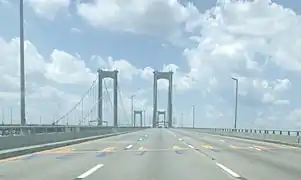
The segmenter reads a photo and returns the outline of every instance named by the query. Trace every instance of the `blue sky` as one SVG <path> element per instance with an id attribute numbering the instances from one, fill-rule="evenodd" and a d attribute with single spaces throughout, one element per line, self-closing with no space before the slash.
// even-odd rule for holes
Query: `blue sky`
<path id="1" fill-rule="evenodd" d="M 301 126 L 299 105 L 301 100 L 298 96 L 301 56 L 297 49 L 301 46 L 300 21 L 299 14 L 301 7 L 297 1 L 276 0 L 272 6 L 268 0 L 256 1 L 241 1 L 237 2 L 225 0 L 213 1 L 169 1 L 133 0 L 125 4 L 123 0 L 83 1 L 79 4 L 68 0 L 25 0 L 25 36 L 29 47 L 26 51 L 29 69 L 27 74 L 28 92 L 28 116 L 36 123 L 42 114 L 46 122 L 54 116 L 60 116 L 78 100 L 81 94 L 87 90 L 92 82 L 97 68 L 120 69 L 120 86 L 124 94 L 125 107 L 129 109 L 128 96 L 138 94 L 135 107 L 147 109 L 151 115 L 152 99 L 152 70 L 175 70 L 175 84 L 174 115 L 179 119 L 180 112 L 185 114 L 184 124 L 191 125 L 191 105 L 195 104 L 197 111 L 197 126 L 231 127 L 233 123 L 234 85 L 230 77 L 235 76 L 239 78 L 239 118 L 241 127 L 275 128 L 295 128 Z M 2 58 L 3 80 L 7 81 L 0 97 L 2 108 L 13 107 L 16 120 L 18 116 L 18 88 L 10 86 L 13 78 L 17 79 L 18 56 L 17 52 L 18 24 L 18 1 L 8 1 L 8 3 L 0 3 L 0 36 L 6 48 Z M 166 109 L 166 84 L 160 82 L 159 101 L 159 108 Z M 38 96 L 43 96 L 40 107 L 36 101 Z M 8 71 L 15 62 L 14 73 Z M 64 109 L 57 108 L 54 102 Z M 14 98 L 9 99 L 7 93 Z"/>

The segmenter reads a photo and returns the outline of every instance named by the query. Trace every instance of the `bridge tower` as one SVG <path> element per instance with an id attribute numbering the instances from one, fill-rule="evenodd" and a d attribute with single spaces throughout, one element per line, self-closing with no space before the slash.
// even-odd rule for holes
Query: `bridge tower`
<path id="1" fill-rule="evenodd" d="M 136 125 L 136 115 L 139 115 L 140 117 L 140 127 L 144 126 L 143 125 L 142 117 L 143 111 L 141 110 L 135 110 L 134 113 L 134 128 Z"/>
<path id="2" fill-rule="evenodd" d="M 98 69 L 98 125 L 102 127 L 103 119 L 103 79 L 108 78 L 109 78 L 113 79 L 114 83 L 114 88 L 113 86 L 114 91 L 113 96 L 114 96 L 113 105 L 113 115 L 114 127 L 117 127 L 118 125 L 118 120 L 117 122 L 118 114 L 118 88 L 118 72 L 117 70 L 111 71 L 109 71 Z"/>
<path id="3" fill-rule="evenodd" d="M 167 122 L 166 121 L 166 111 L 164 110 L 159 111 L 161 110 L 157 111 L 157 124 L 159 124 L 159 116 L 162 115 L 163 115 L 163 120 L 164 118 L 163 122 L 165 128 L 166 127 L 166 123 L 169 123 Z"/>
<path id="4" fill-rule="evenodd" d="M 153 72 L 154 74 L 153 91 L 153 121 L 152 126 L 155 127 L 156 127 L 157 123 L 156 124 L 157 118 L 157 93 L 158 89 L 157 84 L 159 79 L 165 79 L 169 81 L 168 94 L 168 105 L 167 112 L 168 122 L 168 126 L 169 128 L 172 127 L 172 89 L 173 88 L 172 84 L 173 76 L 173 72 L 163 72 L 155 71 Z"/>

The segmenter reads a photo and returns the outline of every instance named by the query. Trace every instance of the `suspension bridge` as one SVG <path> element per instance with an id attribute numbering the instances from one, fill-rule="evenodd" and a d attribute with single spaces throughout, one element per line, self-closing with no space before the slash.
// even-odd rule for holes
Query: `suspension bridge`
<path id="1" fill-rule="evenodd" d="M 53 123 L 52 125 L 65 125 L 69 124 L 70 120 L 78 125 L 84 125 L 111 126 L 115 127 L 124 126 L 134 126 L 130 116 L 125 107 L 125 97 L 123 97 L 122 91 L 118 85 L 118 71 L 109 71 L 99 70 L 97 76 L 88 89 L 82 96 L 78 102 L 67 112 Z M 114 83 L 113 88 L 109 88 L 108 83 L 105 78 L 109 78 L 111 77 Z M 117 118 L 121 117 L 123 119 L 121 121 Z"/>
<path id="2" fill-rule="evenodd" d="M 292 131 L 260 130 L 255 129 L 197 128 L 194 125 L 190 128 L 186 127 L 176 128 L 172 127 L 172 72 L 154 72 L 153 95 L 153 117 L 151 126 L 147 127 L 142 122 L 142 111 L 132 109 L 128 110 L 124 105 L 125 98 L 118 84 L 118 71 L 98 70 L 98 75 L 87 90 L 73 107 L 50 125 L 34 125 L 22 124 L 18 126 L 0 126 L 2 133 L 0 140 L 0 178 L 5 179 L 27 180 L 74 179 L 80 179 L 95 180 L 100 178 L 107 179 L 162 179 L 182 180 L 190 177 L 210 180 L 223 179 L 227 180 L 236 179 L 246 180 L 251 179 L 284 179 L 299 180 L 301 175 L 298 152 L 300 152 L 300 131 Z M 157 83 L 160 78 L 169 80 L 167 111 L 157 110 Z M 140 115 L 140 125 L 136 127 L 136 118 L 130 117 L 135 114 Z M 163 114 L 164 120 L 160 121 L 158 116 Z M 107 82 L 107 78 L 113 79 L 113 83 Z"/>

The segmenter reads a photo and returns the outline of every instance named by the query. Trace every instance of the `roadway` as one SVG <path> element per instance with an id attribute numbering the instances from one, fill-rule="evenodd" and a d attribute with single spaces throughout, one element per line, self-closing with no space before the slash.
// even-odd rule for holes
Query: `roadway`
<path id="1" fill-rule="evenodd" d="M 300 180 L 301 174 L 301 149 L 282 145 L 254 141 L 199 133 L 187 130 L 173 129 L 166 129 L 150 129 L 97 140 L 61 148 L 40 152 L 23 156 L 0 160 L 0 179 L 15 180 L 72 180 L 77 179 L 96 180 L 100 179 L 115 180 L 194 180 L 198 179 L 211 180 L 229 180 L 233 179 L 254 180 L 273 180 L 277 179 L 294 180 Z"/>

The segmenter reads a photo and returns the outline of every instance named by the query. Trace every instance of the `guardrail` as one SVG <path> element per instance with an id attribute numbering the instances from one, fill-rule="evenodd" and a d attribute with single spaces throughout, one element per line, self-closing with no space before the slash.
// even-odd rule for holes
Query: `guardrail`
<path id="1" fill-rule="evenodd" d="M 4 130 L 9 132 L 8 135 L 0 137 L 0 150 L 7 149 L 17 148 L 48 143 L 57 142 L 75 139 L 101 135 L 108 134 L 108 133 L 127 132 L 141 130 L 149 127 L 112 127 L 92 126 L 4 126 L 6 127 L 0 126 L 0 130 Z M 12 131 L 19 132 L 21 134 L 13 134 Z"/>
<path id="2" fill-rule="evenodd" d="M 284 135 L 295 136 L 299 136 L 301 135 L 301 131 L 282 130 L 272 130 L 254 129 L 240 129 L 222 128 L 196 128 L 194 129 L 199 129 L 211 131 L 218 132 L 235 132 L 248 133 L 263 134 L 267 134 Z M 191 129 L 193 129 L 192 127 Z"/>
<path id="3" fill-rule="evenodd" d="M 1 125 L 0 128 L 0 136 L 11 136 L 30 135 L 36 134 L 55 133 L 74 132 L 79 132 L 89 130 L 89 131 L 94 130 L 96 130 L 106 128 L 126 128 L 127 126 L 118 127 L 108 126 L 93 126 L 65 125 L 28 125 L 24 126 L 12 125 L 4 125 L 6 126 Z"/>
<path id="4" fill-rule="evenodd" d="M 193 130 L 204 133 L 216 134 L 220 135 L 229 136 L 248 139 L 257 140 L 268 142 L 278 143 L 296 146 L 301 146 L 301 131 L 280 130 L 273 130 L 253 129 L 240 129 L 220 128 L 182 128 L 184 129 L 188 129 Z"/>

